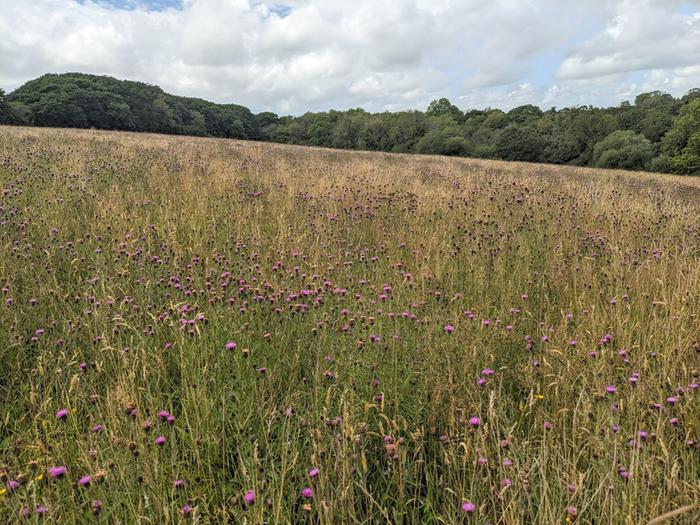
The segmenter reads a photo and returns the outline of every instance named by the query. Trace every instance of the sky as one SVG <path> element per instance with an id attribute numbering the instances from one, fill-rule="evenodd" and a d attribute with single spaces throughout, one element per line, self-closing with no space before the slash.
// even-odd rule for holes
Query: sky
<path id="1" fill-rule="evenodd" d="M 613 106 L 648 91 L 659 90 L 679 96 L 700 85 L 700 0 L 278 0 L 0 0 L 0 86 L 8 92 L 45 73 L 78 72 L 100 74 L 157 84 L 172 94 L 198 97 L 217 102 L 242 104 L 254 110 L 298 115 L 305 112 L 361 107 L 371 111 L 423 109 L 433 100 L 445 96 L 462 109 L 493 107 L 507 110 L 526 103 L 546 108 L 584 105 Z"/>

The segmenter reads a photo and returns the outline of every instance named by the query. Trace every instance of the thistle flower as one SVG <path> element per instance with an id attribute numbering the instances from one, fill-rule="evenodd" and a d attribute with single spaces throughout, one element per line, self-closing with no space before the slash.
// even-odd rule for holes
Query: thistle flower
<path id="1" fill-rule="evenodd" d="M 57 479 L 59 479 L 63 477 L 67 472 L 67 468 L 64 466 L 56 466 L 49 468 L 49 474 L 52 478 Z"/>
<path id="2" fill-rule="evenodd" d="M 477 417 L 474 416 L 469 419 L 469 425 L 473 427 L 477 427 L 481 424 L 481 420 Z"/>
<path id="3" fill-rule="evenodd" d="M 471 501 L 467 501 L 462 504 L 461 509 L 464 513 L 470 514 L 474 513 L 476 509 L 476 507 Z"/>
<path id="4" fill-rule="evenodd" d="M 249 490 L 244 494 L 243 499 L 245 504 L 248 505 L 252 505 L 254 502 L 256 498 L 256 494 L 254 490 Z"/>
<path id="5" fill-rule="evenodd" d="M 314 497 L 314 493 L 313 489 L 309 487 L 305 487 L 301 492 L 301 496 L 306 499 L 310 499 Z"/>
<path id="6" fill-rule="evenodd" d="M 157 437 L 154 442 L 156 445 L 161 446 L 165 444 L 166 443 L 166 439 L 165 436 L 161 435 Z"/>

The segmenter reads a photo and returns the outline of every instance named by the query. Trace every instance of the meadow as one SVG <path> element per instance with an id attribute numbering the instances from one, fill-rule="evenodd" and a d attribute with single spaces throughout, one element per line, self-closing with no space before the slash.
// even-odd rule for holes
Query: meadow
<path id="1" fill-rule="evenodd" d="M 306 523 L 337 524 L 698 523 L 700 514 L 700 184 L 698 178 L 495 161 L 341 151 L 250 142 L 108 132 L 0 127 L 0 523 Z"/>

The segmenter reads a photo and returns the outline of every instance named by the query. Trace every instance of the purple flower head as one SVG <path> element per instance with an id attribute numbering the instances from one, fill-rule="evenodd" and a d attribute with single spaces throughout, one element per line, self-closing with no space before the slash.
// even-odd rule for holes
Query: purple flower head
<path id="1" fill-rule="evenodd" d="M 449 324 L 447 324 L 444 326 L 444 330 L 447 334 L 451 334 L 452 333 L 454 329 L 453 325 Z"/>
<path id="2" fill-rule="evenodd" d="M 309 487 L 305 487 L 301 492 L 302 497 L 306 499 L 310 499 L 313 498 L 314 494 L 313 489 Z"/>
<path id="3" fill-rule="evenodd" d="M 103 425 L 99 424 L 97 424 L 93 426 L 91 430 L 92 433 L 98 433 L 103 429 Z"/>
<path id="4" fill-rule="evenodd" d="M 158 417 L 162 420 L 166 420 L 170 415 L 171 414 L 167 411 L 163 410 L 159 412 L 158 413 Z"/>
<path id="5" fill-rule="evenodd" d="M 612 385 L 607 385 L 605 388 L 606 392 L 610 394 L 615 394 L 618 390 L 616 386 Z"/>
<path id="6" fill-rule="evenodd" d="M 469 419 L 469 425 L 473 427 L 477 427 L 481 424 L 481 420 L 477 417 L 474 416 Z"/>
<path id="7" fill-rule="evenodd" d="M 68 415 L 69 414 L 69 410 L 65 408 L 63 408 L 56 411 L 55 417 L 60 420 L 64 420 Z"/>
<path id="8" fill-rule="evenodd" d="M 237 343 L 231 340 L 227 342 L 225 346 L 226 350 L 235 350 L 237 346 Z"/>
<path id="9" fill-rule="evenodd" d="M 470 501 L 467 501 L 462 504 L 461 509 L 464 512 L 468 514 L 472 514 L 476 510 L 476 506 Z"/>
<path id="10" fill-rule="evenodd" d="M 93 514 L 98 515 L 101 511 L 103 504 L 104 503 L 100 500 L 93 500 L 92 505 L 91 503 Z"/>
<path id="11" fill-rule="evenodd" d="M 14 480 L 9 480 L 6 485 L 7 489 L 11 492 L 19 488 L 20 487 L 20 483 L 18 481 Z"/>
<path id="12" fill-rule="evenodd" d="M 256 494 L 254 490 L 249 490 L 244 494 L 243 499 L 246 505 L 252 505 L 254 502 L 256 498 Z"/>
<path id="13" fill-rule="evenodd" d="M 314 467 L 309 470 L 308 474 L 311 478 L 315 478 L 319 476 L 320 472 L 319 469 Z"/>
<path id="14" fill-rule="evenodd" d="M 46 506 L 40 505 L 35 508 L 35 513 L 41 516 L 42 515 L 46 514 L 48 512 L 48 508 Z"/>
<path id="15" fill-rule="evenodd" d="M 64 466 L 55 466 L 50 468 L 49 469 L 49 475 L 53 478 L 55 479 L 63 477 L 67 472 L 67 468 Z"/>
<path id="16" fill-rule="evenodd" d="M 163 436 L 161 435 L 157 437 L 154 442 L 156 445 L 161 446 L 165 444 L 166 442 L 166 438 Z"/>
<path id="17" fill-rule="evenodd" d="M 176 479 L 173 483 L 174 488 L 180 488 L 184 487 L 185 483 L 184 480 L 180 479 Z"/>
<path id="18" fill-rule="evenodd" d="M 190 515 L 191 514 L 193 509 L 189 504 L 185 504 L 181 509 L 181 513 L 186 517 Z"/>
<path id="19" fill-rule="evenodd" d="M 85 476 L 81 477 L 78 482 L 79 485 L 85 487 L 89 486 L 92 480 L 92 478 L 89 474 Z"/>

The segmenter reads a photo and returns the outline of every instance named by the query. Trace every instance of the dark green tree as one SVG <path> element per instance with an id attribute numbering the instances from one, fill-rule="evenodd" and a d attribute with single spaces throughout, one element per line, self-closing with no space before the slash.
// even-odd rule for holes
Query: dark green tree
<path id="1" fill-rule="evenodd" d="M 629 130 L 616 130 L 594 146 L 592 159 L 593 165 L 602 168 L 614 168 L 634 170 L 641 170 L 648 169 L 654 154 L 654 149 L 651 143 L 646 137 Z"/>

